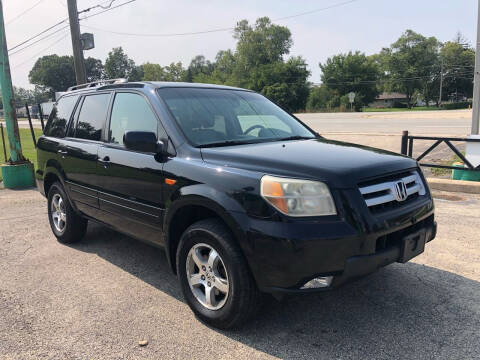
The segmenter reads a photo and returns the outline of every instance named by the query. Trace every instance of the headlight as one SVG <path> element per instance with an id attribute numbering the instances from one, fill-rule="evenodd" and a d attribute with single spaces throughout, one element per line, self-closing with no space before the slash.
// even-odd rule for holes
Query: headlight
<path id="1" fill-rule="evenodd" d="M 261 178 L 261 194 L 263 198 L 281 212 L 290 216 L 320 216 L 333 215 L 337 214 L 333 199 L 327 185 L 321 182 L 307 180 L 291 179 L 266 175 Z"/>

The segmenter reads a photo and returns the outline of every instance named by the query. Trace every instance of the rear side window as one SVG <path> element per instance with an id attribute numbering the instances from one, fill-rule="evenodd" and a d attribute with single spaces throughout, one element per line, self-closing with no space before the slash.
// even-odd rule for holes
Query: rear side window
<path id="1" fill-rule="evenodd" d="M 76 128 L 75 137 L 78 138 L 99 141 L 101 140 L 101 135 L 107 115 L 110 96 L 110 94 L 98 94 L 94 95 L 90 95 L 86 96 L 83 102 L 78 119 Z"/>
<path id="2" fill-rule="evenodd" d="M 140 95 L 132 93 L 116 93 L 111 115 L 109 141 L 115 144 L 123 145 L 123 136 L 126 131 L 144 131 L 153 132 L 157 135 L 158 122 L 156 117 L 145 98 Z"/>
<path id="3" fill-rule="evenodd" d="M 67 126 L 73 110 L 78 99 L 78 96 L 69 96 L 67 97 L 62 97 L 58 102 L 53 108 L 48 120 L 44 133 L 46 136 L 57 137 L 64 137 Z"/>

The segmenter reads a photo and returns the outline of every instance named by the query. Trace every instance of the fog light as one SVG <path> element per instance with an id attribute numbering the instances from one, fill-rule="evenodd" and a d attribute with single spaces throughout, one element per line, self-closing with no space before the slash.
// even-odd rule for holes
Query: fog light
<path id="1" fill-rule="evenodd" d="M 309 281 L 302 286 L 301 289 L 309 289 L 322 288 L 330 286 L 332 282 L 333 278 L 333 276 L 328 276 L 324 277 L 321 277 L 315 278 Z"/>

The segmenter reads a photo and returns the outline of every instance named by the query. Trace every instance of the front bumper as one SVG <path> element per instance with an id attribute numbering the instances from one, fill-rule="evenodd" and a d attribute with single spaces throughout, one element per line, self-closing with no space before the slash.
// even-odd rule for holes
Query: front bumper
<path id="1" fill-rule="evenodd" d="M 436 226 L 433 213 L 433 202 L 429 195 L 410 206 L 393 211 L 383 216 L 374 216 L 352 212 L 350 218 L 340 218 L 318 221 L 307 221 L 275 222 L 263 220 L 250 219 L 246 239 L 242 246 L 248 262 L 259 287 L 262 291 L 274 293 L 279 292 L 305 292 L 326 290 L 340 285 L 373 272 L 379 268 L 395 262 L 403 262 L 403 253 L 404 239 L 410 235 L 420 231 L 424 234 L 424 241 L 429 242 L 436 236 Z M 301 289 L 304 284 L 316 277 L 333 276 L 333 282 L 329 287 L 314 289 Z"/>

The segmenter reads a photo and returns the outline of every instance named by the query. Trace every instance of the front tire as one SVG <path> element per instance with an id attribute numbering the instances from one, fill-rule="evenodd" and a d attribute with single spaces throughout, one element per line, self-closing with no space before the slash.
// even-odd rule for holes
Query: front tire
<path id="1" fill-rule="evenodd" d="M 177 251 L 177 273 L 185 300 L 197 317 L 204 322 L 217 328 L 226 329 L 240 326 L 254 316 L 259 306 L 260 294 L 242 253 L 230 232 L 218 219 L 206 219 L 193 224 L 182 235 Z"/>
<path id="2" fill-rule="evenodd" d="M 61 183 L 55 182 L 50 188 L 48 194 L 48 215 L 51 228 L 58 241 L 62 243 L 72 243 L 80 241 L 84 237 L 87 227 L 87 220 L 76 214 L 71 205 Z"/>

